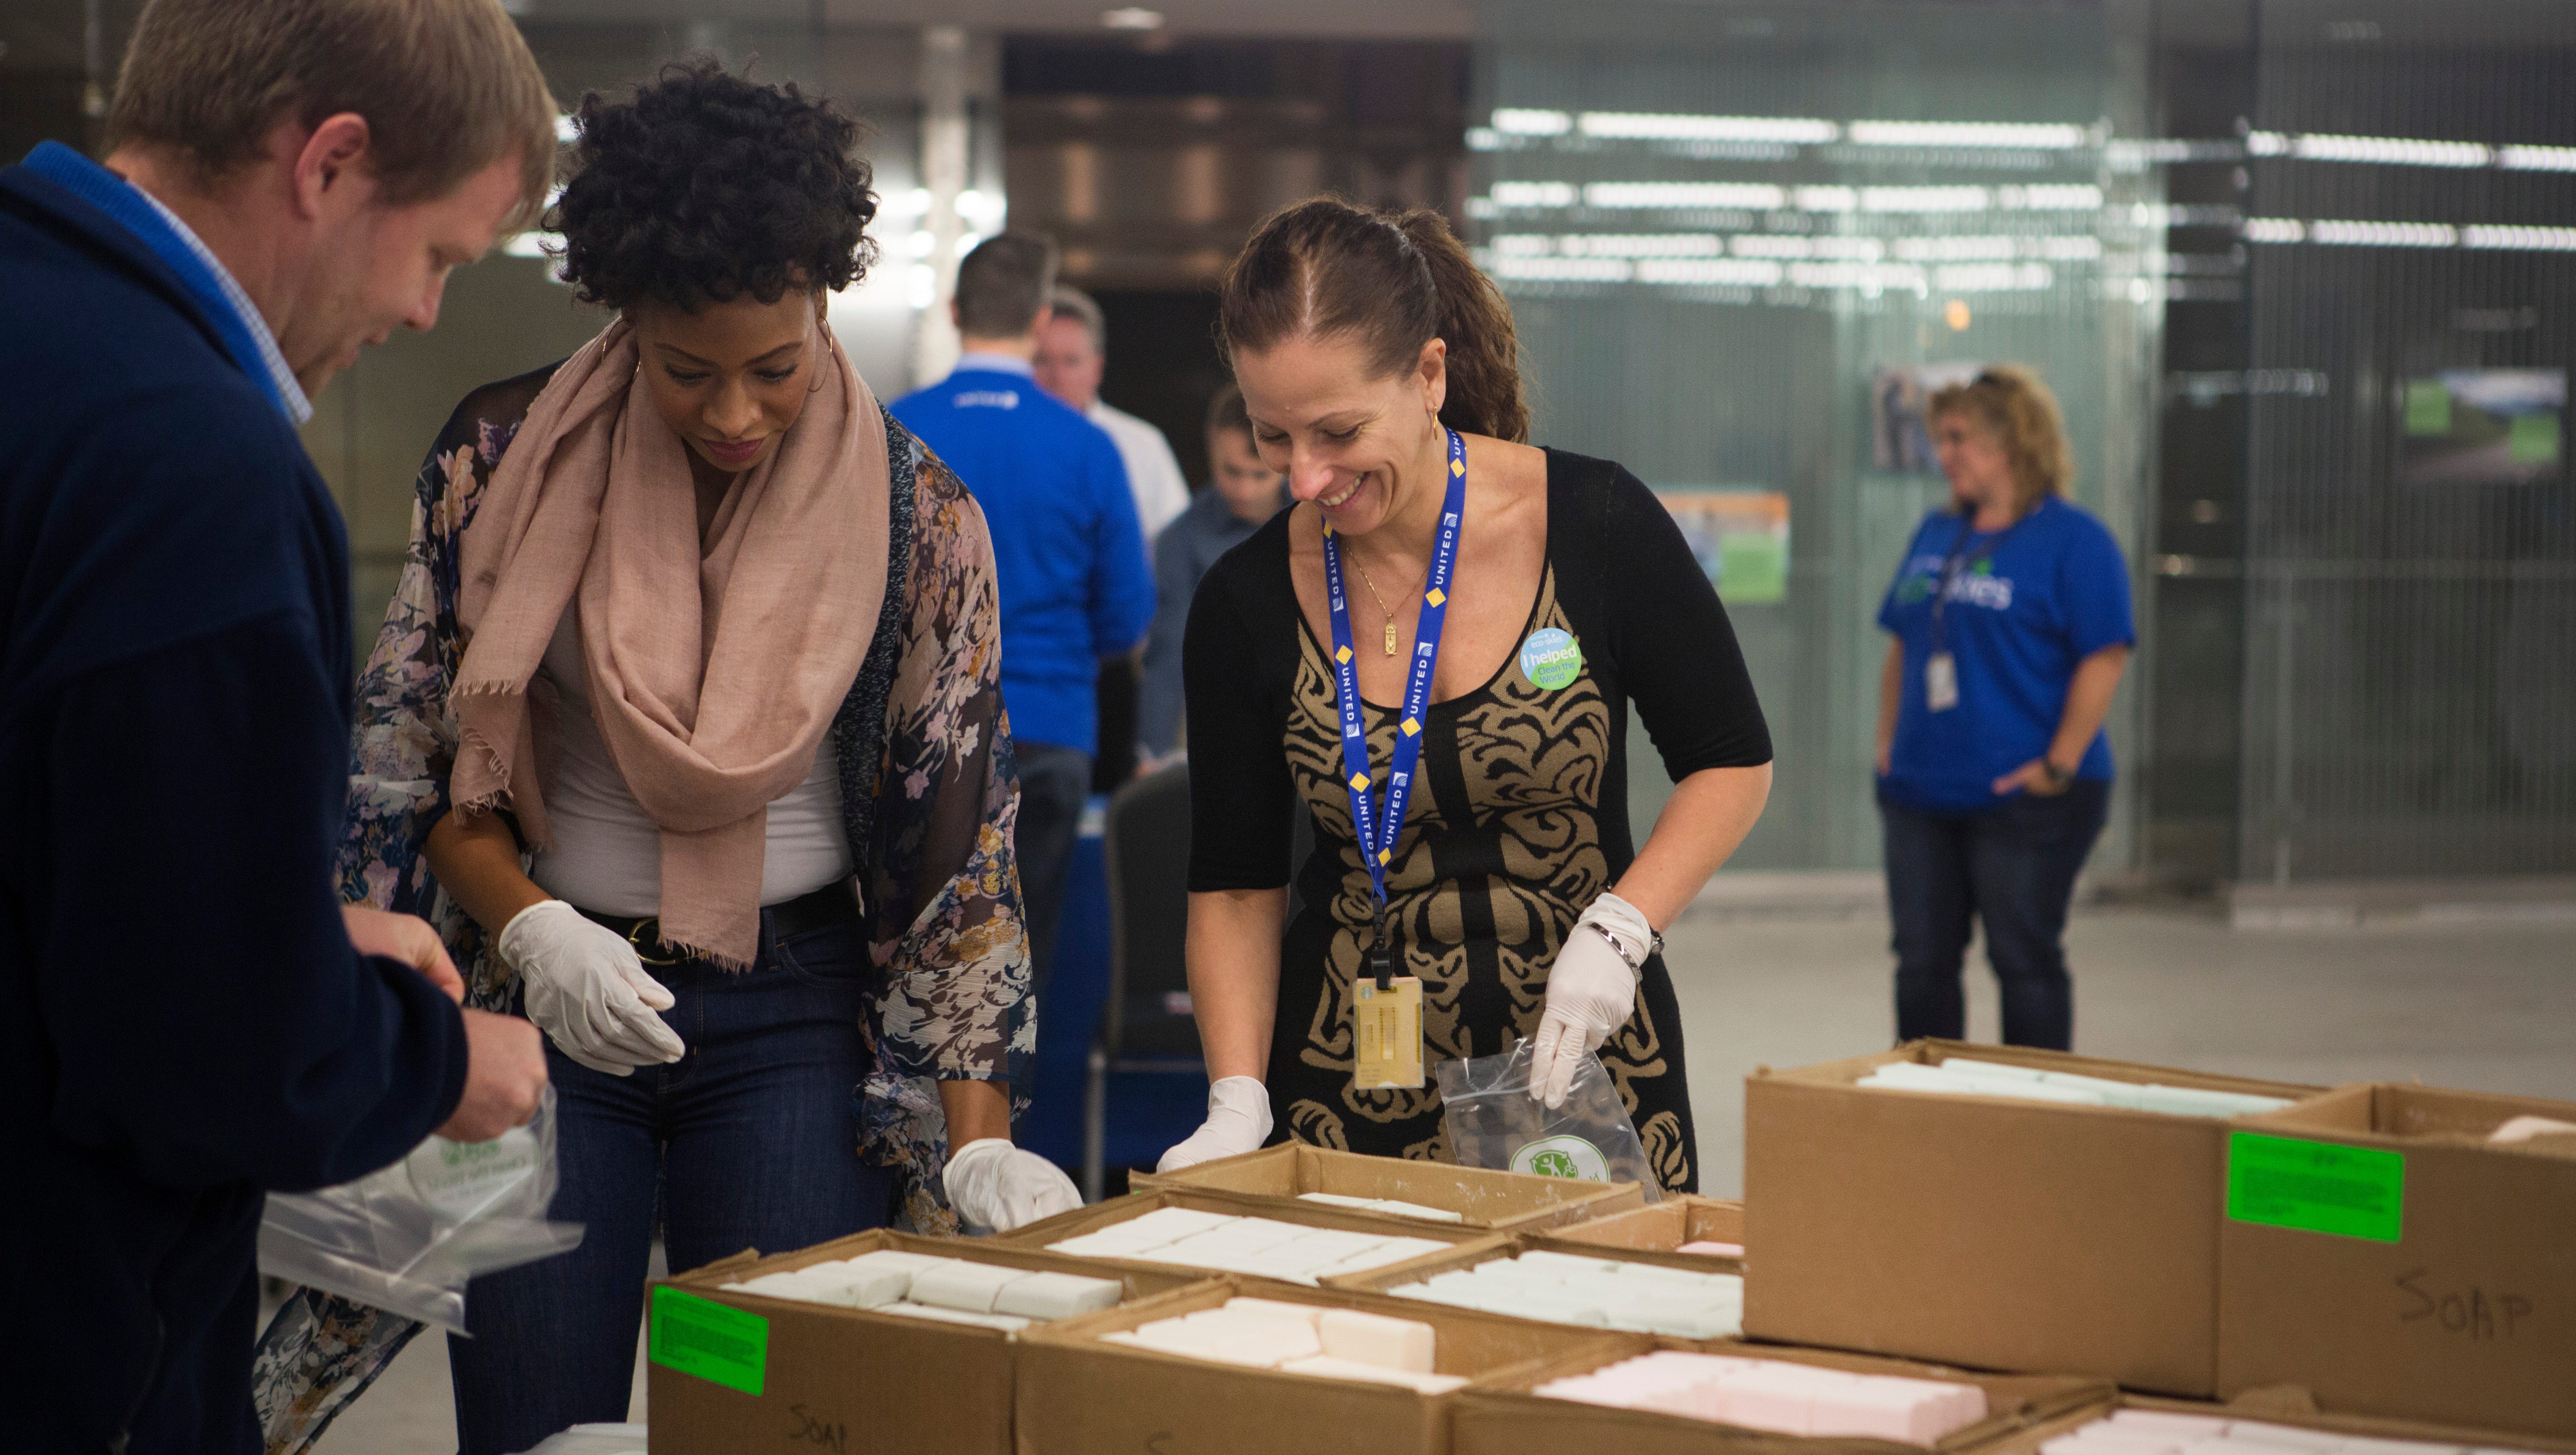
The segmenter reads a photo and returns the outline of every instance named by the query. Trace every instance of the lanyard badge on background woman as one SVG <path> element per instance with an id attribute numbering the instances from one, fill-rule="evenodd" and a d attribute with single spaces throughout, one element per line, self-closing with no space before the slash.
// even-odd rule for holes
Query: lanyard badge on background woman
<path id="1" fill-rule="evenodd" d="M 1944 562 L 1930 601 L 1931 650 L 1925 665 L 1926 706 L 1929 711 L 1937 713 L 1956 707 L 1959 697 L 1955 657 L 1948 648 L 1944 611 L 1952 588 L 1959 576 L 1987 560 L 2019 524 L 2018 518 L 1970 554 L 1965 548 L 1973 527 L 1973 512 L 1962 516 L 1960 530 Z"/>
<path id="2" fill-rule="evenodd" d="M 1446 497 L 1425 586 L 1382 813 L 1373 813 L 1367 727 L 1359 690 L 1339 544 L 1329 521 L 1322 531 L 1345 773 L 1356 839 L 1370 877 L 1374 907 L 1374 930 L 1366 968 L 1355 993 L 1354 1081 L 1359 1089 L 1424 1086 L 1421 984 L 1417 977 L 1395 976 L 1385 877 L 1403 824 L 1418 762 L 1463 515 L 1465 470 L 1463 436 L 1450 429 Z"/>

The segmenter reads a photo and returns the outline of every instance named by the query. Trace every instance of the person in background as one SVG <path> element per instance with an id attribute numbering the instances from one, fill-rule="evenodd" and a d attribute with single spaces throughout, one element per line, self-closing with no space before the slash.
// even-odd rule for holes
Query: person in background
<path id="1" fill-rule="evenodd" d="M 1097 301 L 1079 290 L 1059 285 L 1052 290 L 1050 318 L 1039 328 L 1033 367 L 1040 386 L 1108 433 L 1121 454 L 1148 550 L 1166 526 L 1186 508 L 1191 493 L 1164 433 L 1148 422 L 1109 405 L 1098 395 L 1105 365 L 1105 320 Z M 1136 774 L 1141 664 L 1131 655 L 1103 659 L 1096 691 L 1100 744 L 1093 777 L 1093 791 L 1109 792 Z"/>
<path id="2" fill-rule="evenodd" d="M 799 1249 L 886 1224 L 899 1209 L 925 1232 L 967 1223 L 1001 1229 L 1080 1205 L 1063 1172 L 1010 1144 L 1011 1080 L 1027 1067 L 1029 965 L 1010 874 L 1012 791 L 994 655 L 998 624 L 991 558 L 975 502 L 880 409 L 828 330 L 824 299 L 863 276 L 875 203 L 854 120 L 791 87 L 757 85 L 705 60 L 669 67 L 625 101 L 588 95 L 577 116 L 579 165 L 555 211 L 565 281 L 616 317 L 568 362 L 476 389 L 456 409 L 421 470 L 408 562 L 364 678 L 352 851 L 367 882 L 437 890 L 433 909 L 481 999 L 520 1005 L 547 1035 L 559 1099 L 557 1216 L 588 1228 L 573 1253 L 476 1279 L 450 1357 L 462 1455 L 511 1455 L 574 1423 L 624 1418 L 652 1241 L 683 1271 L 744 1249 Z M 410 1336 L 402 1321 L 308 1298 L 283 1310 L 270 1334 L 273 1412 L 337 1408 L 373 1369 L 304 1387 L 304 1352 L 363 1343 L 380 1360 Z"/>
<path id="3" fill-rule="evenodd" d="M 1098 302 L 1081 290 L 1058 285 L 1051 290 L 1049 318 L 1037 331 L 1037 350 L 1032 360 L 1034 375 L 1041 388 L 1104 430 L 1116 445 L 1126 470 L 1140 528 L 1149 544 L 1187 508 L 1192 495 L 1179 462 L 1163 432 L 1149 422 L 1110 405 L 1099 396 L 1105 368 L 1106 323 Z"/>
<path id="4" fill-rule="evenodd" d="M 1283 478 L 1260 459 L 1240 389 L 1228 382 L 1208 404 L 1205 429 L 1210 465 L 1210 484 L 1154 543 L 1158 606 L 1146 652 L 1138 716 L 1139 774 L 1161 767 L 1175 755 L 1179 743 L 1184 705 L 1183 644 L 1190 605 L 1200 581 L 1217 560 L 1290 503 Z"/>
<path id="5" fill-rule="evenodd" d="M 0 1274 L 19 1330 L 0 1366 L 0 1442 L 13 1452 L 260 1452 L 251 1391 L 258 1231 L 266 1192 L 338 1184 L 392 1163 L 433 1134 L 484 1141 L 530 1119 L 546 1086 L 538 1034 L 525 1021 L 457 1006 L 464 987 L 436 936 L 421 920 L 342 902 L 361 892 L 332 873 L 346 797 L 351 611 L 345 525 L 296 432 L 315 390 L 396 328 L 431 328 L 447 278 L 539 206 L 552 176 L 554 110 L 535 60 L 495 0 L 155 0 L 139 17 L 107 118 L 105 164 L 48 141 L 0 180 L 0 613 L 0 1089 L 10 1111 L 0 1138 Z"/>
<path id="6" fill-rule="evenodd" d="M 2062 941 L 2075 880 L 2107 818 L 2113 763 L 2103 723 L 2134 641 L 2129 579 L 2121 547 L 2102 522 L 2062 498 L 2074 472 L 2056 400 L 2032 372 L 2000 365 L 1931 397 L 1927 412 L 1952 501 L 1919 526 L 1877 618 L 1892 638 L 1883 664 L 1876 738 L 1877 789 L 1894 934 L 1898 1039 L 1963 1037 L 1966 1024 L 1960 973 L 1973 919 L 1981 920 L 2001 995 L 2001 1031 L 2006 1044 L 2070 1049 L 2074 1006 Z"/>
<path id="7" fill-rule="evenodd" d="M 1117 448 L 1105 432 L 1036 386 L 1032 367 L 1057 265 L 1055 244 L 1043 235 L 1009 230 L 982 242 L 960 263 L 952 314 L 961 336 L 962 354 L 949 378 L 896 400 L 890 411 L 954 472 L 982 507 L 991 533 L 1000 589 L 1002 680 L 1021 786 L 1016 852 L 1038 987 L 1046 982 L 1074 837 L 1091 785 L 1098 740 L 1097 683 L 1102 659 L 1126 655 L 1141 643 L 1154 610 L 1153 585 L 1134 504 Z"/>

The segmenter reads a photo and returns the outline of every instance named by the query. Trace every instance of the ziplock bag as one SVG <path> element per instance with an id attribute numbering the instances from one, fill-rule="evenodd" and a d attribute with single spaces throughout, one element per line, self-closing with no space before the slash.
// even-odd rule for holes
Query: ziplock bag
<path id="1" fill-rule="evenodd" d="M 1552 1110 L 1531 1096 L 1533 1043 L 1524 1039 L 1510 1051 L 1490 1057 L 1439 1062 L 1435 1069 L 1442 1098 L 1444 1126 L 1458 1165 L 1527 1174 L 1639 1183 L 1647 1202 L 1659 1201 L 1661 1193 L 1637 1133 L 1598 1054 L 1587 1054 L 1574 1073 L 1564 1104 Z"/>
<path id="2" fill-rule="evenodd" d="M 470 1278 L 570 1251 L 580 1243 L 584 1226 L 545 1218 L 557 1181 L 554 1091 L 548 1087 L 533 1122 L 488 1142 L 466 1144 L 431 1136 L 400 1161 L 355 1181 L 308 1193 L 272 1193 L 267 1199 L 257 1246 L 261 1272 L 464 1334 L 464 1289 Z"/>

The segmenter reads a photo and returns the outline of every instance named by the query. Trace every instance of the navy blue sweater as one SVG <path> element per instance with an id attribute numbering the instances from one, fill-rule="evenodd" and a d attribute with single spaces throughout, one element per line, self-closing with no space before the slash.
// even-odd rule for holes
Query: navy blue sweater
<path id="1" fill-rule="evenodd" d="M 12 1299 L 0 1401 L 10 1451 L 256 1452 L 248 1384 L 257 1300 L 253 1247 L 264 1191 L 331 1185 L 393 1161 L 453 1113 L 467 1055 L 459 1011 L 411 968 L 351 950 L 331 878 L 346 794 L 351 654 L 345 528 L 290 425 L 258 384 L 236 367 L 174 274 L 116 222 L 41 176 L 0 170 L 0 1168 L 0 1286 Z"/>

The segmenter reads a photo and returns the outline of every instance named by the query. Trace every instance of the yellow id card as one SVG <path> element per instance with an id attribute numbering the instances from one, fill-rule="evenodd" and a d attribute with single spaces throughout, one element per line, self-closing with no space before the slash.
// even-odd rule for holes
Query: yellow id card
<path id="1" fill-rule="evenodd" d="M 1374 978 L 1363 973 L 1357 983 L 1354 1082 L 1358 1090 L 1387 1087 L 1420 1089 L 1425 1083 L 1422 985 L 1418 977 L 1394 977 L 1390 989 L 1380 990 Z"/>

